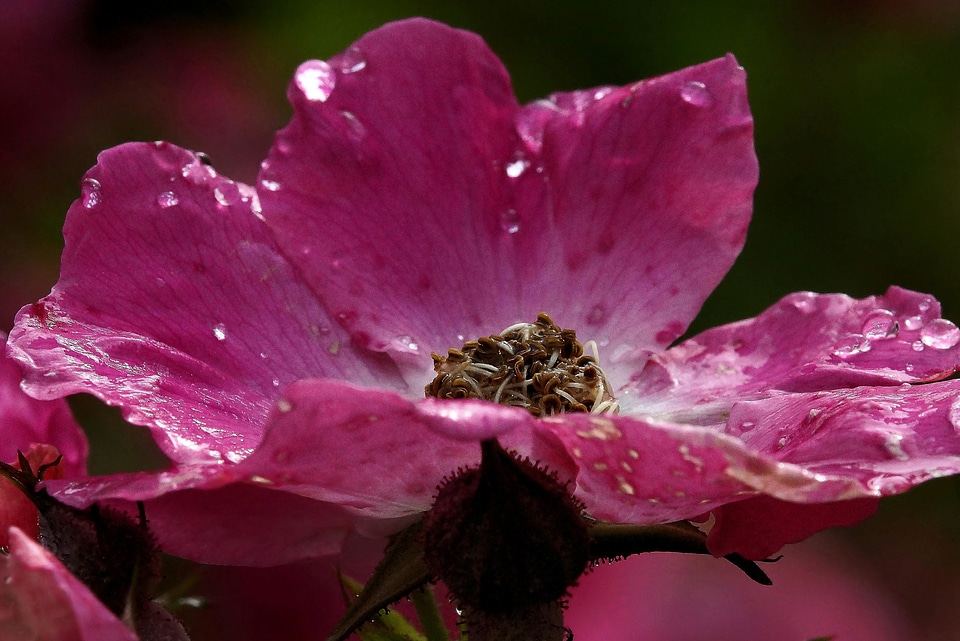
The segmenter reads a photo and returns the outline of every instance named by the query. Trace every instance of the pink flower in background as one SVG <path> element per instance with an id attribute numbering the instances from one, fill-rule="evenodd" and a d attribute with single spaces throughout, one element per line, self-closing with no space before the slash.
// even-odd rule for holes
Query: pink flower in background
<path id="1" fill-rule="evenodd" d="M 19 387 L 21 373 L 15 362 L 6 358 L 0 358 L 0 451 L 0 460 L 15 465 L 18 460 L 17 450 L 24 452 L 34 471 L 43 463 L 51 463 L 62 455 L 60 464 L 49 469 L 44 477 L 52 479 L 78 478 L 86 475 L 87 441 L 81 429 L 74 420 L 65 400 L 39 401 L 24 394 Z M 37 510 L 33 503 L 12 483 L 0 475 L 0 548 L 8 545 L 7 531 L 10 526 L 16 526 L 35 539 L 38 533 Z M 6 345 L 6 336 L 0 331 L 0 346 Z"/>
<path id="2" fill-rule="evenodd" d="M 0 543 L 8 553 L 0 556 L 0 638 L 9 641 L 41 639 L 99 641 L 133 641 L 137 637 L 51 554 L 37 543 L 37 508 L 6 478 L 0 477 Z M 74 421 L 64 400 L 38 401 L 23 394 L 19 388 L 20 373 L 15 363 L 5 358 L 0 360 L 0 455 L 5 461 L 16 462 L 18 448 L 26 453 L 35 470 L 38 464 L 55 460 L 59 452 L 63 457 L 59 466 L 48 468 L 47 478 L 79 477 L 85 473 L 87 443 L 80 428 Z M 0 344 L 7 342 L 0 332 Z"/>
<path id="3" fill-rule="evenodd" d="M 67 216 L 60 280 L 49 296 L 20 312 L 8 351 L 25 369 L 25 390 L 41 399 L 86 391 L 122 408 L 130 421 L 148 426 L 172 463 L 170 470 L 47 484 L 60 499 L 79 506 L 96 500 L 142 500 L 166 551 L 205 561 L 259 565 L 336 553 L 352 531 L 383 535 L 429 509 L 436 485 L 446 474 L 479 460 L 477 440 L 492 437 L 575 481 L 575 493 L 594 517 L 614 522 L 655 523 L 715 514 L 710 549 L 762 557 L 823 527 L 854 522 L 873 512 L 878 498 L 960 469 L 955 381 L 913 386 L 944 378 L 956 370 L 960 333 L 929 296 L 893 288 L 884 296 L 857 300 L 841 295 L 793 294 L 756 318 L 714 329 L 671 348 L 730 266 L 744 243 L 757 171 L 743 71 L 731 56 L 629 86 L 563 93 L 520 107 L 502 65 L 477 36 L 420 19 L 383 26 L 328 62 L 304 62 L 289 87 L 294 119 L 278 136 L 254 188 L 220 176 L 202 157 L 165 143 L 125 145 L 103 152 Z M 421 399 L 423 386 L 434 377 L 430 355 L 535 318 L 541 310 L 595 343 L 622 410 L 619 415 L 565 414 L 539 419 L 522 410 L 486 402 Z"/>

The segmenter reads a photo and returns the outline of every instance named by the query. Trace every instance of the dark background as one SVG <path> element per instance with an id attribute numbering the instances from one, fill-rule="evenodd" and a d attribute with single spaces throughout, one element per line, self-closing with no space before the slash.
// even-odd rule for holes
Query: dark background
<path id="1" fill-rule="evenodd" d="M 6 0 L 0 7 L 0 286 L 0 330 L 10 329 L 16 309 L 44 295 L 56 280 L 64 212 L 79 193 L 79 181 L 100 150 L 130 140 L 164 139 L 207 153 L 223 174 L 251 183 L 276 131 L 291 115 L 284 95 L 289 77 L 302 59 L 329 57 L 372 28 L 396 18 L 423 14 L 481 34 L 509 68 L 521 102 L 556 91 L 636 81 L 733 52 L 747 71 L 761 173 L 750 234 L 743 255 L 695 322 L 698 329 L 754 315 L 793 290 L 880 294 L 892 283 L 937 295 L 948 318 L 960 320 L 960 270 L 955 259 L 960 235 L 960 6 L 952 1 L 749 2 L 603 2 L 541 1 L 332 3 L 286 0 L 256 2 Z M 843 544 L 865 574 L 894 595 L 926 639 L 957 638 L 960 554 L 959 483 L 945 479 L 885 502 L 877 518 L 843 533 Z M 101 427 L 106 423 L 94 402 L 77 402 L 93 432 L 93 471 L 133 468 L 150 459 L 139 430 Z"/>

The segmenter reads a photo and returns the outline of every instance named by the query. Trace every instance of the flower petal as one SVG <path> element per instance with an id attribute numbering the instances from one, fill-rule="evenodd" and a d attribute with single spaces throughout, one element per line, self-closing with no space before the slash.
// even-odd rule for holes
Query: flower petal
<path id="1" fill-rule="evenodd" d="M 861 387 L 821 392 L 789 393 L 734 405 L 729 419 L 730 433 L 721 433 L 712 426 L 677 425 L 649 419 L 569 415 L 544 421 L 577 459 L 576 493 L 596 518 L 619 522 L 650 523 L 689 518 L 750 496 L 762 495 L 802 504 L 828 503 L 808 525 L 837 523 L 853 517 L 843 515 L 853 499 L 877 498 L 904 491 L 926 480 L 960 472 L 960 381 L 953 380 L 921 385 L 894 387 Z M 767 536 L 765 557 L 777 536 L 781 545 L 810 533 L 794 523 L 778 526 L 772 512 L 768 523 L 758 520 L 733 526 L 739 508 L 731 507 L 726 525 L 740 534 L 755 525 L 758 534 L 743 540 L 746 546 Z M 850 513 L 866 516 L 861 509 Z"/>
<path id="2" fill-rule="evenodd" d="M 884 296 L 854 299 L 842 294 L 821 295 L 805 292 L 791 294 L 755 318 L 711 329 L 651 358 L 644 369 L 621 392 L 620 403 L 625 413 L 640 412 L 682 422 L 722 425 L 733 401 L 766 396 L 773 391 L 808 391 L 868 385 L 886 385 L 942 379 L 960 367 L 960 329 L 940 316 L 940 306 L 931 296 L 891 286 Z"/>
<path id="3" fill-rule="evenodd" d="M 85 391 L 124 408 L 128 420 L 152 427 L 162 450 L 175 461 L 239 460 L 258 443 L 267 410 L 284 385 L 307 374 L 344 378 L 389 387 L 403 386 L 389 362 L 356 349 L 280 252 L 257 214 L 259 205 L 254 190 L 219 176 L 197 156 L 169 144 L 128 144 L 104 152 L 83 180 L 83 195 L 69 210 L 64 230 L 65 243 L 60 280 L 48 297 L 22 310 L 10 338 L 10 354 L 24 366 L 24 389 L 42 399 Z"/>
<path id="4" fill-rule="evenodd" d="M 714 511 L 716 521 L 708 536 L 707 547 L 717 557 L 736 552 L 749 559 L 760 560 L 776 554 L 784 545 L 801 541 L 815 533 L 832 527 L 853 525 L 871 516 L 876 512 L 879 502 L 878 498 L 864 498 L 845 501 L 811 504 L 790 503 L 767 496 L 759 496 L 724 505 Z"/>
<path id="5" fill-rule="evenodd" d="M 731 57 L 621 89 L 557 95 L 520 111 L 502 65 L 477 36 L 421 19 L 391 24 L 369 34 L 329 63 L 314 61 L 302 65 L 288 90 L 296 115 L 279 136 L 260 177 L 264 215 L 292 260 L 296 261 L 354 339 L 374 349 L 388 351 L 423 381 L 430 364 L 424 354 L 458 346 L 467 338 L 494 333 L 546 310 L 565 326 L 585 326 L 599 342 L 619 338 L 631 354 L 667 345 L 683 330 L 742 247 L 757 173 L 742 70 Z"/>
<path id="6" fill-rule="evenodd" d="M 63 476 L 70 477 L 85 475 L 88 446 L 84 432 L 75 421 L 65 400 L 39 401 L 27 395 L 20 389 L 21 371 L 14 361 L 0 356 L 0 425 L 2 429 L 0 441 L 0 460 L 13 464 L 17 459 L 17 450 L 27 452 L 31 444 L 53 445 L 63 457 L 58 469 Z M 7 337 L 0 331 L 0 354 L 2 354 Z"/>
<path id="7" fill-rule="evenodd" d="M 11 543 L 9 556 L 4 558 L 6 580 L 0 583 L 0 636 L 7 641 L 46 639 L 61 641 L 136 641 L 137 636 L 99 602 L 89 589 L 69 573 L 55 557 L 16 528 L 11 528 L 9 534 Z"/>

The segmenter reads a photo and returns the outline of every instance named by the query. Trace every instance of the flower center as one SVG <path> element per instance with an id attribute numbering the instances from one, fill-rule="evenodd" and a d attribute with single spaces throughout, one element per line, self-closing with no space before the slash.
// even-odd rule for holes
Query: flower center
<path id="1" fill-rule="evenodd" d="M 546 313 L 540 313 L 535 323 L 518 323 L 507 328 L 500 334 L 468 341 L 459 349 L 449 348 L 447 357 L 432 354 L 437 375 L 425 388 L 426 396 L 446 399 L 477 398 L 511 406 L 523 407 L 536 416 L 545 416 L 567 412 L 617 412 L 619 407 L 596 357 L 584 353 L 584 345 L 577 340 L 575 330 L 558 328 Z"/>

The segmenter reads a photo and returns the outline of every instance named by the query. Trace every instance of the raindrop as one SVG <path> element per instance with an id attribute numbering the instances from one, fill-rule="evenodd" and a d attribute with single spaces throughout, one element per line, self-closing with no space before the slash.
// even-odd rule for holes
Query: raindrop
<path id="1" fill-rule="evenodd" d="M 520 228 L 520 217 L 517 211 L 513 209 L 507 209 L 500 213 L 500 225 L 502 230 L 508 233 L 513 234 L 517 233 Z"/>
<path id="2" fill-rule="evenodd" d="M 211 167 L 200 162 L 196 157 L 194 160 L 184 165 L 181 169 L 181 175 L 191 183 L 197 185 L 203 184 L 207 180 L 216 176 L 215 170 Z"/>
<path id="3" fill-rule="evenodd" d="M 924 347 L 924 343 L 920 340 L 918 340 L 913 343 L 912 344 L 912 349 L 915 351 L 920 352 L 918 351 L 923 351 Z"/>
<path id="4" fill-rule="evenodd" d="M 213 333 L 215 337 L 218 341 L 223 341 L 227 338 L 226 326 L 222 323 L 218 323 L 213 329 Z"/>
<path id="5" fill-rule="evenodd" d="M 346 119 L 350 135 L 355 141 L 360 141 L 366 136 L 367 130 L 357 117 L 356 115 L 348 111 L 340 111 L 341 115 Z"/>
<path id="6" fill-rule="evenodd" d="M 505 169 L 507 176 L 514 179 L 520 177 L 530 164 L 529 162 L 523 159 L 518 159 L 506 165 Z"/>
<path id="7" fill-rule="evenodd" d="M 296 71 L 295 80 L 297 86 L 308 100 L 322 102 L 327 100 L 333 91 L 336 81 L 335 73 L 328 63 L 318 60 L 310 60 L 301 64 Z"/>
<path id="8" fill-rule="evenodd" d="M 697 107 L 708 107 L 712 106 L 714 100 L 712 95 L 703 82 L 695 81 L 685 83 L 680 91 L 681 98 L 687 103 Z"/>
<path id="9" fill-rule="evenodd" d="M 88 209 L 92 209 L 101 203 L 101 186 L 100 182 L 92 178 L 84 178 L 81 183 L 82 205 Z"/>
<path id="10" fill-rule="evenodd" d="M 862 326 L 862 333 L 867 339 L 874 340 L 883 340 L 895 337 L 899 331 L 899 324 L 896 320 L 893 313 L 888 310 L 877 310 L 867 316 Z"/>
<path id="11" fill-rule="evenodd" d="M 225 181 L 214 189 L 214 196 L 216 200 L 220 205 L 225 207 L 237 204 L 240 199 L 240 191 L 236 183 L 229 181 Z"/>
<path id="12" fill-rule="evenodd" d="M 912 331 L 918 330 L 923 327 L 924 321 L 920 315 L 908 317 L 904 322 L 904 326 L 907 330 Z"/>
<path id="13" fill-rule="evenodd" d="M 367 64 L 364 54 L 356 47 L 351 47 L 343 52 L 339 58 L 339 68 L 342 73 L 347 74 L 359 72 L 365 68 Z"/>
<path id="14" fill-rule="evenodd" d="M 960 434 L 960 397 L 959 399 L 954 400 L 948 412 L 948 418 L 954 429 L 954 431 Z"/>
<path id="15" fill-rule="evenodd" d="M 157 202 L 160 207 L 165 209 L 179 204 L 179 200 L 175 193 L 171 191 L 164 191 L 157 198 Z"/>
<path id="16" fill-rule="evenodd" d="M 397 342 L 406 350 L 414 352 L 418 351 L 419 347 L 417 343 L 409 336 L 404 335 L 397 338 Z"/>
<path id="17" fill-rule="evenodd" d="M 279 380 L 275 378 L 276 379 L 272 379 L 272 384 L 273 386 L 278 388 L 280 386 L 280 382 Z"/>
<path id="18" fill-rule="evenodd" d="M 932 321 L 922 328 L 920 332 L 920 340 L 924 345 L 938 349 L 948 349 L 954 347 L 960 340 L 960 329 L 955 324 L 948 320 L 940 318 Z"/>
<path id="19" fill-rule="evenodd" d="M 281 186 L 279 182 L 274 180 L 263 179 L 260 183 L 263 188 L 269 191 L 274 192 L 278 191 Z"/>
<path id="20" fill-rule="evenodd" d="M 870 350 L 870 341 L 860 334 L 851 334 L 838 341 L 833 352 L 835 356 L 846 359 Z"/>

